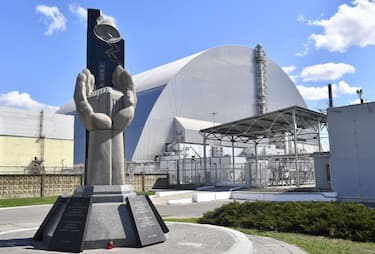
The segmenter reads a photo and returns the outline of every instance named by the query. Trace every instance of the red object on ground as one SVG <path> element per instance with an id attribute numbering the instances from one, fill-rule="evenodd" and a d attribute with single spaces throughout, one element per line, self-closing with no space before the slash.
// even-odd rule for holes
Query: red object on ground
<path id="1" fill-rule="evenodd" d="M 111 240 L 109 243 L 108 241 L 107 248 L 108 249 L 113 249 L 113 243 Z"/>

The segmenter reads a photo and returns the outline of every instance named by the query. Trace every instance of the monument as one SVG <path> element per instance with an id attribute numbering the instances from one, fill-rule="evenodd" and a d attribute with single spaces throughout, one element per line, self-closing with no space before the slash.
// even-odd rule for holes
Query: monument
<path id="1" fill-rule="evenodd" d="M 165 241 L 165 234 L 169 231 L 150 199 L 143 195 L 136 195 L 131 185 L 125 185 L 124 142 L 124 131 L 133 119 L 137 101 L 134 84 L 130 75 L 124 68 L 124 42 L 113 23 L 102 16 L 100 10 L 88 9 L 87 60 L 87 68 L 78 74 L 74 94 L 77 115 L 87 130 L 85 185 L 76 188 L 73 195 L 65 197 L 60 196 L 52 207 L 33 238 L 36 245 L 47 250 L 79 252 L 85 249 L 123 247 L 140 247 Z"/>

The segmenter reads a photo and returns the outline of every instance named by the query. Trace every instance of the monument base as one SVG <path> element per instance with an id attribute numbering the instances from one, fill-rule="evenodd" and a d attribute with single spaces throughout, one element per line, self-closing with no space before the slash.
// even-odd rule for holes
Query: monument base
<path id="1" fill-rule="evenodd" d="M 131 185 L 114 185 L 110 186 L 99 185 L 95 186 L 83 186 L 77 187 L 72 196 L 65 197 L 60 196 L 52 207 L 33 238 L 34 243 L 40 247 L 48 250 L 61 251 L 79 252 L 85 249 L 91 249 L 121 247 L 141 247 L 166 241 L 164 234 L 169 231 L 148 196 L 142 195 L 136 195 Z"/>

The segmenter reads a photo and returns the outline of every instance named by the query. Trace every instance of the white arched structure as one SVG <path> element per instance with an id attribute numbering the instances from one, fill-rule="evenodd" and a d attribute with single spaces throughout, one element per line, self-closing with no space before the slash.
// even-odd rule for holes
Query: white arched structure
<path id="1" fill-rule="evenodd" d="M 186 128 L 190 128 L 186 133 L 190 133 L 191 141 L 187 134 L 183 137 L 183 142 L 199 142 L 197 135 L 199 128 L 206 128 L 213 124 L 213 112 L 215 112 L 216 121 L 222 123 L 257 115 L 259 85 L 257 85 L 257 67 L 254 49 L 242 46 L 222 46 L 206 50 L 196 54 L 136 75 L 133 78 L 137 88 L 138 103 L 134 120 L 127 130 L 125 143 L 127 160 L 140 161 L 150 161 L 165 151 L 166 144 L 181 142 L 178 131 L 182 124 L 186 123 Z M 264 79 L 266 83 L 263 91 L 266 97 L 266 107 L 268 112 L 296 105 L 302 107 L 306 107 L 305 103 L 294 84 L 283 70 L 269 58 L 265 57 Z M 59 110 L 63 113 L 73 112 L 74 108 L 68 105 Z"/>

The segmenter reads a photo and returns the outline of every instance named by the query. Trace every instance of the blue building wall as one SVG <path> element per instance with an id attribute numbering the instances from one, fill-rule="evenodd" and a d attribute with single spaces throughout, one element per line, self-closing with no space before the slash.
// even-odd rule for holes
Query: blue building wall
<path id="1" fill-rule="evenodd" d="M 125 156 L 126 160 L 131 160 L 132 157 L 142 131 L 146 121 L 156 101 L 166 85 L 162 85 L 148 90 L 142 91 L 137 93 L 138 102 L 137 103 L 134 119 L 130 125 L 126 130 L 125 141 L 124 139 L 125 149 Z M 83 164 L 85 161 L 85 145 L 86 139 L 85 128 L 84 128 L 75 112 L 74 113 L 70 113 L 70 115 L 74 115 L 74 164 Z"/>
<path id="2" fill-rule="evenodd" d="M 137 93 L 137 97 L 138 101 L 137 104 L 134 118 L 130 126 L 126 129 L 125 142 L 124 141 L 125 147 L 125 158 L 129 161 L 132 157 L 141 134 L 146 121 L 156 101 L 166 85 L 162 85 L 148 90 L 142 91 Z"/>

